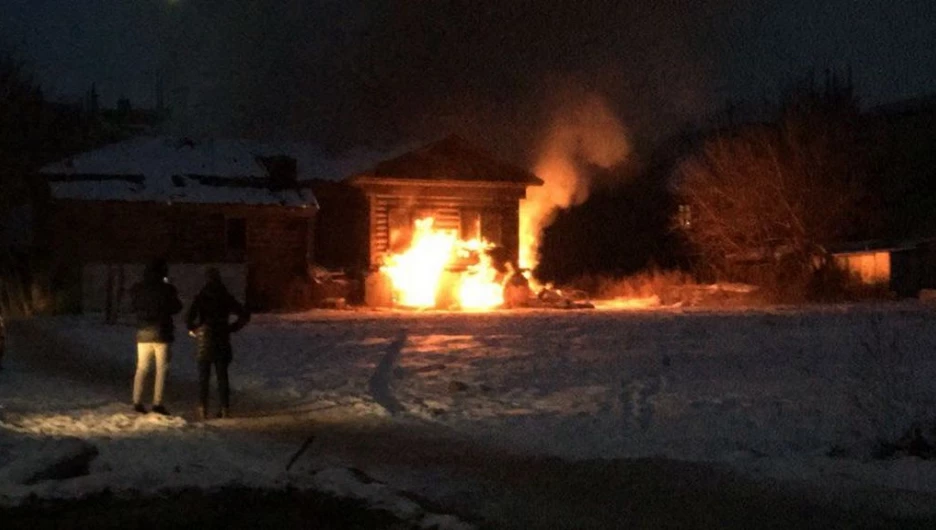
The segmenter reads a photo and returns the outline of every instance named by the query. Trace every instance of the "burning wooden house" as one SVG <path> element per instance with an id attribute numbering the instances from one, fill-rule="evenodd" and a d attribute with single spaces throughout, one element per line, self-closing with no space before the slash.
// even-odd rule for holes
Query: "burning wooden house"
<path id="1" fill-rule="evenodd" d="M 531 172 L 499 160 L 455 135 L 379 163 L 370 170 L 350 176 L 343 181 L 360 192 L 365 210 L 366 244 L 364 251 L 371 274 L 365 286 L 366 302 L 373 306 L 400 305 L 422 307 L 442 306 L 483 307 L 502 304 L 504 276 L 510 263 L 516 265 L 519 251 L 519 206 L 528 186 L 542 185 L 542 181 Z"/>

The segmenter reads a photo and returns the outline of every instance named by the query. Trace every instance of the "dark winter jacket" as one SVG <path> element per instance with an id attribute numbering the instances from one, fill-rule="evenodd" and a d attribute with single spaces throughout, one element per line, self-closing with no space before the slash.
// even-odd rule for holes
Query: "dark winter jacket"
<path id="1" fill-rule="evenodd" d="M 189 309 L 186 318 L 187 329 L 194 334 L 197 340 L 197 360 L 202 361 L 220 361 L 228 363 L 232 361 L 232 352 L 230 340 L 230 334 L 238 331 L 246 325 L 250 317 L 245 307 L 233 297 L 219 279 L 211 279 L 198 294 Z M 230 323 L 230 315 L 236 316 L 235 322 Z"/>
<path id="2" fill-rule="evenodd" d="M 131 299 L 132 307 L 137 319 L 137 326 L 136 339 L 138 343 L 148 342 L 171 343 L 174 339 L 174 328 L 172 320 L 172 316 L 180 312 L 182 308 L 182 304 L 178 296 L 176 288 L 165 280 L 167 272 L 166 265 L 158 260 L 147 265 L 144 271 L 143 280 L 134 285 L 131 289 Z"/>

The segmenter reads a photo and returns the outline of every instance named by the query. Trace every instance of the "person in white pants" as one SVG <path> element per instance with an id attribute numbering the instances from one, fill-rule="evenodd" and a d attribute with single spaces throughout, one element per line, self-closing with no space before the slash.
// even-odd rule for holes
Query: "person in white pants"
<path id="1" fill-rule="evenodd" d="M 150 366 L 155 361 L 156 369 L 152 407 L 153 412 L 165 415 L 169 414 L 163 403 L 166 379 L 168 374 L 171 358 L 171 345 L 174 339 L 174 325 L 172 317 L 183 309 L 176 288 L 168 282 L 168 266 L 164 260 L 157 259 L 147 264 L 143 274 L 143 279 L 131 288 L 132 305 L 137 318 L 136 340 L 137 344 L 137 363 L 133 387 L 133 408 L 136 412 L 145 413 L 146 409 L 143 403 L 143 388 L 149 372 Z"/>
<path id="2" fill-rule="evenodd" d="M 151 365 L 155 363 L 155 375 L 153 393 L 153 411 L 166 413 L 165 407 L 162 405 L 163 401 L 165 386 L 171 360 L 171 347 L 169 343 L 151 342 L 142 342 L 137 344 L 137 362 L 133 390 L 133 402 L 138 412 L 145 412 L 145 408 L 142 404 L 143 390 L 148 377 Z"/>

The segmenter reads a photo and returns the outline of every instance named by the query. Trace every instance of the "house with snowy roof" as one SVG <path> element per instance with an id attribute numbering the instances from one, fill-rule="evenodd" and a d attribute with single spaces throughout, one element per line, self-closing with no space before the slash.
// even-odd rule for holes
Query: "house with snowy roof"
<path id="1" fill-rule="evenodd" d="M 265 144 L 242 140 L 173 138 L 144 136 L 107 146 L 45 166 L 40 171 L 50 189 L 40 236 L 59 266 L 73 275 L 67 285 L 79 285 L 83 311 L 126 312 L 126 291 L 139 277 L 143 264 L 153 257 L 165 257 L 182 298 L 193 296 L 201 284 L 205 265 L 217 266 L 230 287 L 255 310 L 307 307 L 314 299 L 316 265 L 365 273 L 378 267 L 383 256 L 412 230 L 414 219 L 432 215 L 440 229 L 453 230 L 463 237 L 482 237 L 503 247 L 508 259 L 518 256 L 519 205 L 527 186 L 542 184 L 533 173 L 498 160 L 454 135 L 416 149 L 388 151 L 352 150 L 339 157 L 328 155 L 307 144 Z"/>
<path id="2" fill-rule="evenodd" d="M 302 289 L 314 239 L 314 222 L 319 206 L 305 179 L 316 168 L 299 167 L 298 159 L 309 156 L 298 146 L 271 146 L 248 141 L 215 139 L 205 141 L 168 137 L 137 137 L 44 166 L 39 172 L 48 183 L 49 199 L 44 206 L 42 236 L 59 268 L 72 271 L 72 285 L 81 285 L 80 299 L 83 310 L 111 310 L 128 302 L 123 294 L 128 286 L 139 278 L 139 267 L 154 256 L 169 260 L 174 281 L 179 281 L 180 294 L 192 296 L 200 285 L 206 265 L 219 266 L 232 289 L 254 309 L 272 309 L 292 306 L 295 292 Z"/>

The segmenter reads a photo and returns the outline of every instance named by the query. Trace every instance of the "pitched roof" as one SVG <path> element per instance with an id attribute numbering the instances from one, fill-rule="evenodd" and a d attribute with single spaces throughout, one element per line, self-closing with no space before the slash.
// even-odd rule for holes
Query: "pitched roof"
<path id="1" fill-rule="evenodd" d="M 379 163 L 370 170 L 352 176 L 345 180 L 353 182 L 365 179 L 396 179 L 442 181 L 491 182 L 513 183 L 528 185 L 543 185 L 542 181 L 531 172 L 497 159 L 490 154 L 470 144 L 461 138 L 455 135 Z"/>
<path id="2" fill-rule="evenodd" d="M 285 186 L 272 175 L 272 161 L 294 157 L 288 148 L 241 140 L 217 139 L 199 142 L 171 137 L 151 137 L 143 136 L 103 147 L 42 167 L 39 172 L 49 181 L 52 197 L 64 199 L 177 202 L 318 207 L 312 192 L 299 186 Z"/>

